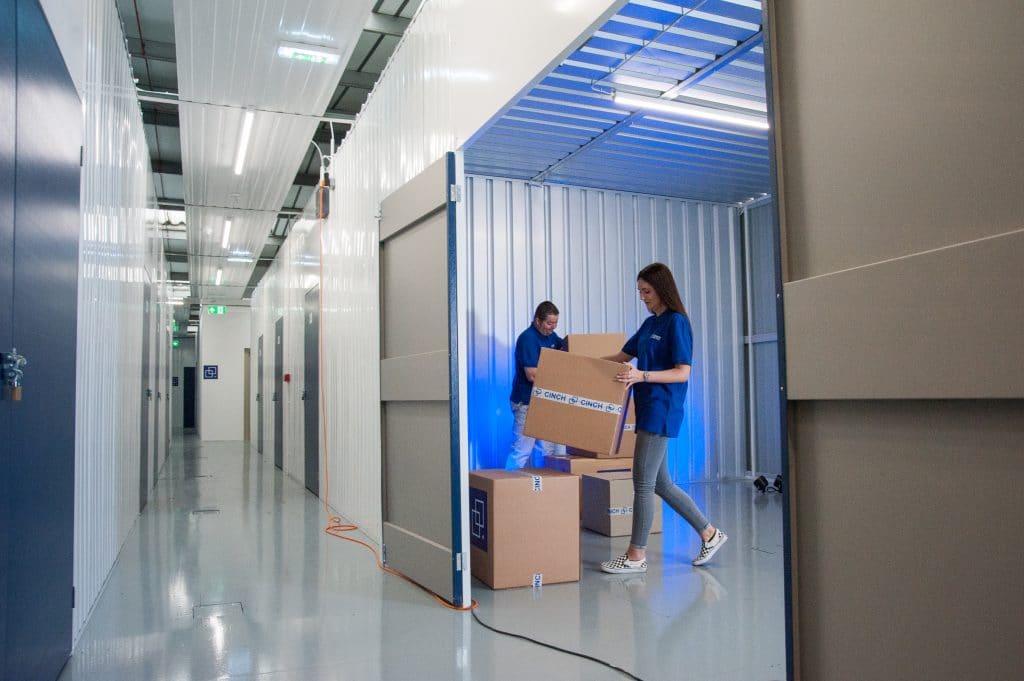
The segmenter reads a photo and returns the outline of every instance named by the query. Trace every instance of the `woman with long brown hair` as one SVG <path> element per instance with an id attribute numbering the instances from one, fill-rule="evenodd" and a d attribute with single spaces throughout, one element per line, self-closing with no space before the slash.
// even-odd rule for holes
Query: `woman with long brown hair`
<path id="1" fill-rule="evenodd" d="M 663 263 L 654 263 L 642 269 L 637 278 L 637 286 L 641 300 L 652 314 L 626 343 L 619 353 L 606 359 L 627 364 L 617 376 L 618 381 L 633 386 L 637 433 L 633 469 L 634 494 L 631 542 L 626 554 L 600 564 L 603 571 L 613 573 L 647 572 L 646 546 L 654 513 L 655 495 L 662 498 L 698 532 L 702 541 L 701 550 L 692 565 L 705 565 L 727 540 L 728 536 L 709 522 L 691 498 L 673 482 L 669 474 L 666 459 L 669 439 L 677 436 L 682 424 L 687 385 L 691 373 L 693 340 L 691 327 L 671 272 Z M 636 357 L 637 367 L 629 364 Z"/>

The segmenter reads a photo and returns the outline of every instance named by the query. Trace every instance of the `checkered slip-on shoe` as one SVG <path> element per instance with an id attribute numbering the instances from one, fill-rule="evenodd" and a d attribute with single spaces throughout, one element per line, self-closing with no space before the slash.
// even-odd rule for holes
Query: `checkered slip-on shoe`
<path id="1" fill-rule="evenodd" d="M 703 542 L 698 557 L 691 562 L 695 566 L 703 565 L 708 562 L 727 540 L 728 536 L 718 528 L 710 540 Z"/>
<path id="2" fill-rule="evenodd" d="M 601 563 L 601 570 L 608 573 L 618 574 L 627 573 L 642 573 L 647 571 L 647 561 L 644 559 L 637 561 L 632 561 L 628 559 L 628 554 L 624 554 L 610 561 L 605 561 Z"/>

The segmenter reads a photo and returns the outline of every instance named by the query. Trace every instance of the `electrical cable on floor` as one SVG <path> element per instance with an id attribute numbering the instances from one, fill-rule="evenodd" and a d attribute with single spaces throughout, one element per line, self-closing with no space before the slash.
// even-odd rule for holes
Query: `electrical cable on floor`
<path id="1" fill-rule="evenodd" d="M 644 681 L 641 678 L 624 669 L 599 658 L 544 642 L 525 635 L 498 629 L 482 621 L 474 610 L 471 615 L 480 625 L 489 630 L 496 633 L 520 639 L 557 651 L 586 659 L 602 665 L 618 672 L 635 681 Z"/>

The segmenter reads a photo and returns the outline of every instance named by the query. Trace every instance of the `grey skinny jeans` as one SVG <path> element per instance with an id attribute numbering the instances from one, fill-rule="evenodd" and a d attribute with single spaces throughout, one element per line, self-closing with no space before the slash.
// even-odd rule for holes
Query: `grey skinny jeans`
<path id="1" fill-rule="evenodd" d="M 699 533 L 711 525 L 689 495 L 682 490 L 672 481 L 667 469 L 667 449 L 669 437 L 637 430 L 633 469 L 634 495 L 631 546 L 638 549 L 646 548 L 654 513 L 655 495 L 665 500 L 674 511 L 680 515 Z"/>

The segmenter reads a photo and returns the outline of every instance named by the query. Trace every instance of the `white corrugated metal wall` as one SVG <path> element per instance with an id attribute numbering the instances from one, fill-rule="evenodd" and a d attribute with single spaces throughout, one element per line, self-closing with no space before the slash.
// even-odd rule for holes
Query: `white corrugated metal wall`
<path id="1" fill-rule="evenodd" d="M 695 356 L 683 432 L 669 450 L 670 471 L 677 481 L 700 481 L 745 475 L 746 427 L 742 346 L 742 294 L 738 210 L 733 206 L 603 190 L 487 177 L 467 177 L 470 244 L 470 356 L 469 383 L 471 468 L 502 468 L 511 442 L 511 416 L 507 402 L 513 374 L 513 349 L 518 334 L 530 324 L 537 303 L 549 298 L 561 309 L 558 334 L 618 332 L 632 335 L 648 314 L 638 300 L 635 274 L 650 262 L 662 261 L 672 269 L 695 332 Z"/>
<path id="2" fill-rule="evenodd" d="M 167 373 L 161 363 L 167 361 L 165 328 L 170 322 L 170 307 L 161 304 L 164 260 L 153 211 L 153 193 L 147 145 L 121 26 L 114 3 L 103 0 L 89 0 L 86 12 L 86 66 L 83 86 L 84 140 L 81 205 L 82 216 L 78 324 L 78 355 L 76 385 L 76 425 L 74 579 L 77 603 L 73 613 L 73 636 L 76 641 L 138 514 L 142 383 L 142 306 L 144 282 L 153 282 L 153 308 L 150 327 L 153 389 L 167 397 L 167 389 L 155 379 Z M 167 412 L 156 398 L 151 404 L 150 438 L 155 444 L 165 427 L 161 422 Z M 166 448 L 157 447 L 150 452 L 149 485 L 153 483 Z"/>
<path id="3" fill-rule="evenodd" d="M 382 199 L 447 152 L 459 148 L 525 87 L 560 58 L 594 25 L 602 22 L 616 3 L 605 0 L 580 0 L 555 6 L 543 0 L 526 0 L 515 3 L 462 3 L 449 0 L 432 0 L 422 6 L 336 156 L 333 175 L 338 185 L 330 200 L 334 209 L 324 228 L 323 326 L 326 345 L 323 365 L 329 470 L 321 470 L 321 495 L 330 473 L 330 502 L 377 541 L 381 533 L 380 464 L 378 234 L 376 216 Z M 318 260 L 318 238 L 298 238 L 300 225 L 286 242 L 253 297 L 254 316 L 253 347 L 259 334 L 264 334 L 264 456 L 272 456 L 273 428 L 269 386 L 273 383 L 273 323 L 281 313 L 286 316 L 284 346 L 286 370 L 301 376 L 302 366 L 301 300 L 308 283 L 309 264 Z M 301 480 L 302 423 L 301 402 L 285 408 L 285 471 Z M 503 40 L 493 40 L 499 29 Z"/>

